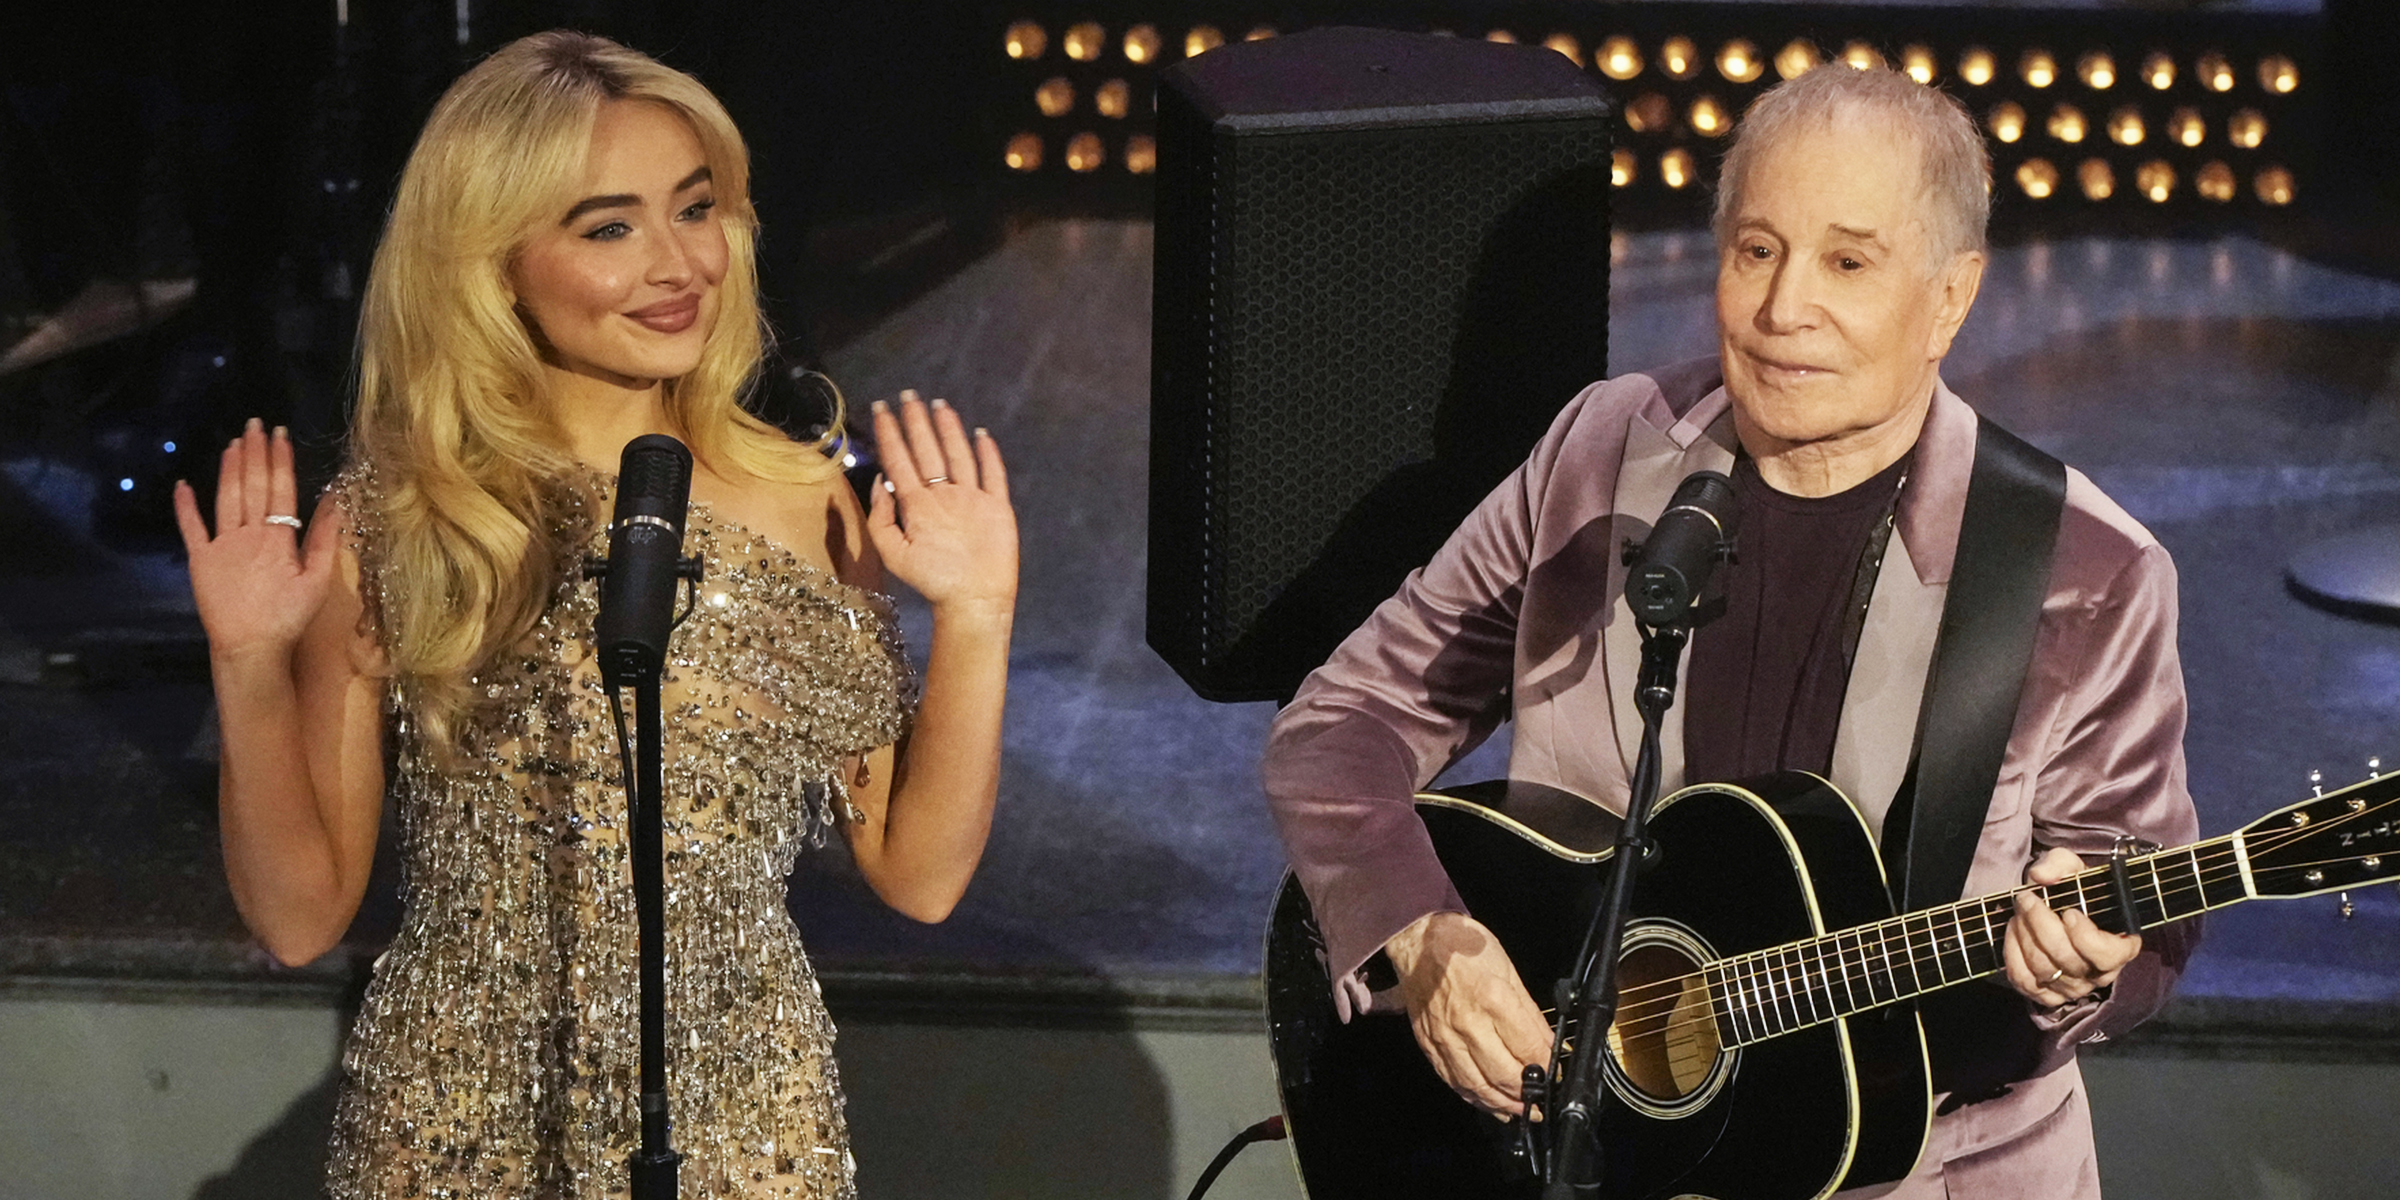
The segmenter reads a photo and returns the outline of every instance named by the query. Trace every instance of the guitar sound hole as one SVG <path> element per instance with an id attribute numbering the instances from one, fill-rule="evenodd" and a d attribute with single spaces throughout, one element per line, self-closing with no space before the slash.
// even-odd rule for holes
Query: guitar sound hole
<path id="1" fill-rule="evenodd" d="M 1676 945 L 1655 943 L 1631 948 L 1622 959 L 1619 972 L 1619 1009 L 1609 1031 L 1609 1048 L 1625 1082 L 1650 1099 L 1667 1105 L 1690 1096 L 1708 1085 L 1720 1058 L 1721 1044 L 1705 980 L 1696 961 Z"/>

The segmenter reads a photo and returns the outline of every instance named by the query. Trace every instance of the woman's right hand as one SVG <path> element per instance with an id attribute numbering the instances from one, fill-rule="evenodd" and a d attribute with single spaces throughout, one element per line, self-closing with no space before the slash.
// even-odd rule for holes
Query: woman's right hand
<path id="1" fill-rule="evenodd" d="M 224 451 L 216 498 L 214 537 L 203 523 L 192 487 L 179 480 L 174 493 L 176 516 L 187 550 L 195 599 L 214 659 L 228 663 L 260 655 L 288 656 L 325 601 L 335 575 L 342 515 L 338 506 L 324 509 L 308 530 L 304 553 L 295 526 L 267 520 L 271 515 L 294 517 L 297 507 L 293 454 L 287 430 L 278 427 L 270 437 L 256 418 Z"/>

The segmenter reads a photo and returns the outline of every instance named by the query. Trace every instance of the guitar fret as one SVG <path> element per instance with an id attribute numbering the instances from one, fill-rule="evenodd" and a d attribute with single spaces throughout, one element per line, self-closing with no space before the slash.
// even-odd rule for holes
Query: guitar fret
<path id="1" fill-rule="evenodd" d="M 1896 968 L 1893 964 L 1889 931 L 1890 921 L 1876 923 L 1878 934 L 1878 947 L 1883 958 L 1885 978 L 1892 992 L 1891 999 L 1897 999 L 1901 993 Z"/>
<path id="2" fill-rule="evenodd" d="M 2157 916 L 2157 923 L 2163 924 L 2174 919 L 2173 911 L 2169 906 L 2162 878 L 2159 873 L 2157 864 L 2158 854 L 2144 856 L 2144 862 L 2153 890 Z"/>
<path id="3" fill-rule="evenodd" d="M 1835 938 L 1837 955 L 1842 965 L 1842 979 L 1847 1011 L 1860 1011 L 1852 981 L 1852 961 L 1849 951 L 1843 948 L 1840 943 L 1841 934 L 1837 933 Z M 1856 931 L 1851 931 L 1854 938 Z"/>
<path id="4" fill-rule="evenodd" d="M 2239 879 L 2234 880 L 2236 895 L 2222 898 L 2211 889 L 2200 860 L 2200 847 L 2196 845 L 2183 850 L 2182 855 L 2186 861 L 2186 868 L 2192 876 L 2194 890 L 2198 895 L 2203 908 L 2212 908 L 2240 897 Z"/>
<path id="5" fill-rule="evenodd" d="M 1782 953 L 1791 984 L 1796 1029 L 1815 1023 L 1814 1005 L 1806 973 L 1807 962 L 1802 947 L 1787 946 Z"/>
<path id="6" fill-rule="evenodd" d="M 1735 1009 L 1738 1015 L 1744 1042 L 1757 1040 L 1759 1024 L 1755 1007 L 1756 1003 L 1754 990 L 1748 977 L 1748 960 L 1741 960 L 1730 976 L 1731 987 L 1738 998 Z"/>

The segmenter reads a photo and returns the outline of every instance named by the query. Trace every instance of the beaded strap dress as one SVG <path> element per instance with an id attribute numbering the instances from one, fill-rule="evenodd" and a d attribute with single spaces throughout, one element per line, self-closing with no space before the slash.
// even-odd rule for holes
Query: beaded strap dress
<path id="1" fill-rule="evenodd" d="M 474 678 L 480 705 L 458 722 L 456 763 L 437 767 L 397 689 L 387 707 L 390 794 L 399 811 L 405 922 L 377 968 L 346 1049 L 328 1179 L 331 1197 L 552 1197 L 588 1200 L 624 1194 L 638 1137 L 638 985 L 635 922 L 615 725 L 591 655 L 597 589 L 580 581 L 579 556 L 605 550 L 597 520 L 614 482 L 597 475 L 566 491 L 571 517 L 553 537 L 562 583 L 530 638 Z M 853 1177 L 831 1023 L 785 902 L 788 872 L 849 810 L 843 760 L 899 737 L 913 688 L 887 600 L 853 588 L 695 502 L 684 547 L 706 564 L 699 604 L 674 637 L 664 685 L 668 1082 L 683 1197 L 851 1198 Z M 351 514 L 371 622 L 397 582 L 380 572 L 378 500 L 371 477 L 353 468 L 335 487 Z"/>

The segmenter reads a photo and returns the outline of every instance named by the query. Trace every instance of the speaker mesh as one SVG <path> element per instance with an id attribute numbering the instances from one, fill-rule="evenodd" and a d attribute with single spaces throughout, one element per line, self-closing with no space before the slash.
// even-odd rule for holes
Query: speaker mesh
<path id="1" fill-rule="evenodd" d="M 1422 96 L 1421 121 L 1385 102 L 1377 125 L 1247 128 L 1210 116 L 1241 104 L 1170 74 L 1159 103 L 1160 156 L 1154 341 L 1150 641 L 1201 693 L 1225 700 L 1284 696 L 1528 449 L 1561 403 L 1605 369 L 1608 117 L 1596 90 L 1581 113 L 1527 113 L 1492 102 L 1467 118 L 1441 94 Z M 1469 55 L 1521 48 L 1459 43 Z"/>

